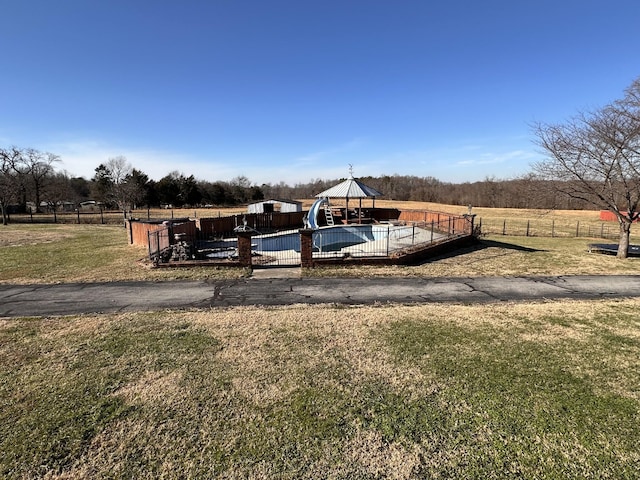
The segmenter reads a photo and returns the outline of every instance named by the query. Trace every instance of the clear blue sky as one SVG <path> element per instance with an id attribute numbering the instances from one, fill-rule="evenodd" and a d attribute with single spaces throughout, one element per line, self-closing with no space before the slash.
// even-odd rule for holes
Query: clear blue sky
<path id="1" fill-rule="evenodd" d="M 108 0 L 0 0 L 0 146 L 33 147 L 60 155 L 69 174 L 91 178 L 97 166 L 112 156 L 125 155 L 131 164 L 156 180 L 174 170 L 205 180 L 228 180 L 243 174 L 255 184 L 285 182 L 290 184 L 347 176 L 350 163 L 356 176 L 391 174 L 430 176 L 454 182 L 513 177 L 528 171 L 531 163 L 540 157 L 530 131 L 531 121 L 561 122 L 578 111 L 599 106 L 619 97 L 640 71 L 640 2 L 636 0 L 487 0 L 483 1 L 277 0 Z"/>

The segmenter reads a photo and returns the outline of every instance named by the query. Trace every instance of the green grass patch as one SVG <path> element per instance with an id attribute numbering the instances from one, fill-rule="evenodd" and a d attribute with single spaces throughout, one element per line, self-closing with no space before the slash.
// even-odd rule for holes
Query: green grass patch
<path id="1" fill-rule="evenodd" d="M 302 307 L 149 313 L 42 319 L 3 320 L 0 332 L 0 476 L 12 478 L 70 477 L 181 478 L 241 477 L 312 478 L 633 478 L 637 476 L 640 410 L 640 332 L 639 301 L 618 301 L 474 306 L 439 305 L 353 308 Z"/>
<path id="2" fill-rule="evenodd" d="M 601 333 L 599 321 L 584 340 L 557 338 L 551 343 L 532 341 L 527 337 L 537 332 L 526 329 L 515 336 L 513 330 L 496 328 L 495 323 L 480 329 L 448 324 L 442 325 L 439 321 L 409 318 L 384 328 L 384 337 L 399 364 L 417 366 L 428 375 L 439 379 L 445 387 L 439 392 L 440 402 L 450 406 L 443 449 L 453 449 L 458 441 L 465 445 L 467 464 L 456 472 L 457 477 L 483 476 L 492 471 L 507 471 L 515 475 L 532 478 L 583 478 L 591 476 L 611 478 L 632 478 L 637 472 L 637 447 L 640 437 L 636 426 L 640 418 L 636 369 L 624 369 L 610 361 L 622 351 L 626 357 L 640 354 L 640 343 L 625 335 Z M 607 323 L 619 326 L 626 324 L 630 315 L 608 312 Z M 542 324 L 536 328 L 565 324 L 566 317 L 541 317 Z M 607 388 L 606 383 L 615 383 L 619 392 Z"/>

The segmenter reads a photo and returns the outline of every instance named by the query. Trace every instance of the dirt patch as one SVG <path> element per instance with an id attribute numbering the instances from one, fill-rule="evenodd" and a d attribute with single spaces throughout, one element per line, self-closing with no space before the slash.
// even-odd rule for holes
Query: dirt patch
<path id="1" fill-rule="evenodd" d="M 56 242 L 62 240 L 73 237 L 71 234 L 57 231 L 54 229 L 38 231 L 30 231 L 23 229 L 18 230 L 6 229 L 0 238 L 0 247 L 16 247 Z"/>
<path id="2" fill-rule="evenodd" d="M 183 393 L 179 384 L 182 374 L 179 370 L 168 373 L 157 371 L 147 371 L 138 379 L 134 382 L 124 386 L 114 393 L 120 395 L 131 404 L 144 404 L 149 402 L 160 403 L 170 403 L 170 401 Z"/>
<path id="3" fill-rule="evenodd" d="M 403 446 L 396 442 L 386 442 L 379 433 L 371 431 L 359 431 L 347 447 L 347 454 L 353 462 L 362 467 L 375 478 L 403 479 L 412 477 L 412 470 L 421 464 L 421 454 L 423 449 L 419 445 Z"/>

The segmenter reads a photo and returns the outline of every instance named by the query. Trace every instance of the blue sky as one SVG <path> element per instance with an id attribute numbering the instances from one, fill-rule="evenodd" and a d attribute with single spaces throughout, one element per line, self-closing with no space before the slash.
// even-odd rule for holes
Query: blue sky
<path id="1" fill-rule="evenodd" d="M 123 154 L 131 164 L 156 180 L 174 170 L 205 180 L 228 180 L 243 174 L 255 184 L 284 182 L 292 184 L 347 176 L 350 163 L 356 176 L 392 174 L 430 176 L 449 182 L 477 181 L 487 177 L 510 178 L 525 173 L 540 155 L 532 141 L 531 122 L 561 122 L 581 110 L 598 107 L 618 97 L 640 73 L 640 3 L 636 0 L 427 1 L 185 0 L 55 0 L 0 0 L 3 21 L 0 31 L 0 146 L 31 147 L 56 153 L 63 159 L 58 168 L 90 179 L 99 163 Z"/>

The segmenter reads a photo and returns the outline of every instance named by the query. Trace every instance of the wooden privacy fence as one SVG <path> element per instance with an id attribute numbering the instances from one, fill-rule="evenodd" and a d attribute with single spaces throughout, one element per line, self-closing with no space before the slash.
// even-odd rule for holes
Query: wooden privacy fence
<path id="1" fill-rule="evenodd" d="M 234 228 L 244 225 L 245 220 L 247 226 L 264 233 L 274 231 L 297 228 L 303 228 L 303 218 L 307 212 L 291 212 L 279 213 L 275 212 L 273 213 L 240 214 L 224 217 L 202 218 L 197 219 L 197 225 L 200 232 L 201 238 L 206 239 L 220 238 L 230 236 L 234 236 Z"/>
<path id="2" fill-rule="evenodd" d="M 165 229 L 173 235 L 178 234 L 185 234 L 188 240 L 194 242 L 197 237 L 197 230 L 195 221 L 186 219 L 176 219 L 169 221 L 139 221 L 129 220 L 129 240 L 131 244 L 138 245 L 146 245 L 149 240 L 149 233 Z"/>
<path id="3" fill-rule="evenodd" d="M 559 220 L 521 219 L 499 219 L 493 218 L 489 219 L 479 218 L 476 222 L 479 231 L 483 234 L 487 234 L 511 236 L 565 237 L 589 237 L 594 238 L 617 239 L 619 236 L 619 227 L 617 223 L 605 222 L 592 222 Z"/>

